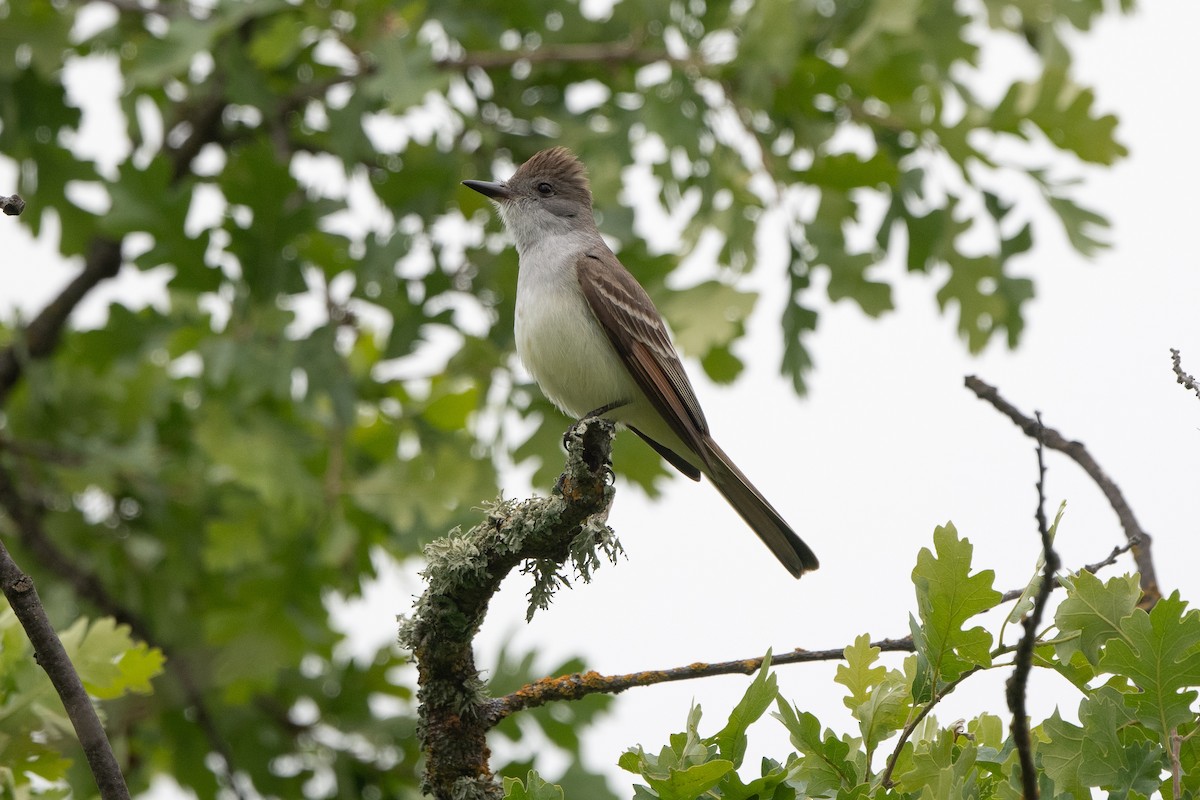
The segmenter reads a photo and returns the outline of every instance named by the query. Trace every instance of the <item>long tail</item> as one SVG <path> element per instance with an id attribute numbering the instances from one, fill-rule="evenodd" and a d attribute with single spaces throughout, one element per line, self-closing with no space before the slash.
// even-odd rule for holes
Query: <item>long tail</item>
<path id="1" fill-rule="evenodd" d="M 779 561 L 797 578 L 807 571 L 812 571 L 819 567 L 818 559 L 812 551 L 797 535 L 782 517 L 753 485 L 710 436 L 704 435 L 703 441 L 709 451 L 708 468 L 709 476 L 719 491 L 769 548 Z"/>

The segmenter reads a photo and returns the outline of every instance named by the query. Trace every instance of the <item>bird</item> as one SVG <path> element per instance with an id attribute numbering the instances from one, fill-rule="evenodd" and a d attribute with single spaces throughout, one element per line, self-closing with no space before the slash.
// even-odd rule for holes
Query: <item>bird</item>
<path id="1" fill-rule="evenodd" d="M 683 475 L 696 482 L 706 476 L 789 572 L 796 578 L 819 567 L 818 558 L 715 441 L 664 320 L 646 291 L 607 245 L 595 222 L 592 196 L 585 165 L 566 147 L 555 147 L 535 153 L 506 181 L 465 180 L 462 184 L 492 199 L 519 255 L 515 314 L 515 338 L 518 355 L 546 397 L 565 414 L 576 419 L 605 417 L 631 430 Z"/>

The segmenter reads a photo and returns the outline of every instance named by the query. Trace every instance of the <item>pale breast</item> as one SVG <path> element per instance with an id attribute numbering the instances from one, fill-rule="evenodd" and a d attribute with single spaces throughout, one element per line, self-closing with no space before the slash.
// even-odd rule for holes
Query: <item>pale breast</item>
<path id="1" fill-rule="evenodd" d="M 518 354 L 547 397 L 567 414 L 577 418 L 610 403 L 632 399 L 637 390 L 633 382 L 586 303 L 576 281 L 573 265 L 554 268 L 535 258 L 531 265 L 530 253 L 522 253 L 516 308 L 515 334 Z"/>

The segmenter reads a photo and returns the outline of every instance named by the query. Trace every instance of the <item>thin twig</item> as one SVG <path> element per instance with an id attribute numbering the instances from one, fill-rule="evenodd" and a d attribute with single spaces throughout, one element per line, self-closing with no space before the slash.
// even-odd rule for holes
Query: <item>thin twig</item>
<path id="1" fill-rule="evenodd" d="M 152 7 L 147 7 L 142 5 L 136 0 L 102 0 L 106 3 L 121 12 L 134 14 L 147 15 L 158 15 L 166 17 L 172 17 L 176 12 L 173 4 L 168 5 L 160 3 Z"/>
<path id="2" fill-rule="evenodd" d="M 1161 597 L 1151 552 L 1152 538 L 1140 525 L 1118 486 L 1103 471 L 1081 442 L 1068 440 L 1054 428 L 1039 426 L 1038 422 L 1027 417 L 1000 396 L 997 389 L 974 376 L 967 376 L 964 384 L 981 399 L 985 400 L 1015 423 L 1029 436 L 1036 439 L 1040 430 L 1042 443 L 1048 448 L 1062 452 L 1071 458 L 1093 479 L 1114 509 L 1128 542 L 1139 574 L 1144 605 L 1152 605 Z"/>
<path id="3" fill-rule="evenodd" d="M 0 210 L 4 215 L 13 216 L 21 214 L 25 207 L 25 202 L 17 193 L 10 196 L 0 196 Z"/>
<path id="4" fill-rule="evenodd" d="M 1024 634 L 1017 648 L 1013 672 L 1007 683 L 1006 694 L 1012 717 L 1010 729 L 1019 758 L 1024 796 L 1025 800 L 1038 800 L 1038 778 L 1033 759 L 1025 701 L 1027 687 L 1039 626 L 1053 586 L 1054 577 L 1060 565 L 1059 557 L 1053 547 L 1045 510 L 1045 496 L 1044 485 L 1046 469 L 1044 464 L 1043 427 L 1040 412 L 1036 412 L 1037 460 L 1038 467 L 1036 519 L 1041 540 L 1044 563 L 1042 582 L 1031 610 L 1022 621 Z"/>
<path id="5" fill-rule="evenodd" d="M 0 406 L 4 403 L 9 392 L 20 377 L 27 361 L 46 357 L 54 350 L 69 315 L 89 291 L 103 281 L 116 275 L 122 262 L 119 243 L 103 238 L 92 239 L 83 271 L 72 280 L 53 301 L 49 303 L 12 343 L 0 351 Z"/>
<path id="6" fill-rule="evenodd" d="M 1182 796 L 1182 776 L 1181 751 L 1184 738 L 1178 732 L 1178 728 L 1172 728 L 1169 735 L 1169 759 L 1171 767 L 1173 797 L 1178 798 Z"/>
<path id="7" fill-rule="evenodd" d="M 1096 574 L 1102 568 L 1115 564 L 1119 556 L 1128 552 L 1139 542 L 1133 541 L 1113 548 L 1109 555 L 1100 561 L 1086 565 L 1078 571 Z M 1001 603 L 1009 602 L 1020 597 L 1027 590 L 1023 586 L 1022 588 L 1010 590 L 1002 595 Z M 1061 582 L 1056 575 L 1052 582 L 1052 589 L 1061 588 Z"/>
<path id="8" fill-rule="evenodd" d="M 8 469 L 0 464 L 0 508 L 11 519 L 22 546 L 44 567 L 70 586 L 76 596 L 92 604 L 104 615 L 113 617 L 118 623 L 128 626 L 134 637 L 148 642 L 152 640 L 150 628 L 141 617 L 115 601 L 95 575 L 82 568 L 65 554 L 47 534 L 36 509 L 22 495 L 16 482 Z"/>
<path id="9" fill-rule="evenodd" d="M 763 661 L 762 656 L 731 661 L 712 663 L 699 662 L 679 667 L 608 676 L 591 671 L 541 679 L 526 685 L 511 694 L 489 701 L 485 715 L 489 725 L 494 725 L 513 713 L 560 700 L 574 701 L 595 693 L 616 694 L 631 688 L 729 674 L 753 674 L 761 668 Z M 772 666 L 844 659 L 845 647 L 817 651 L 802 649 L 772 656 Z M 886 652 L 913 652 L 914 646 L 911 636 L 900 639 L 886 639 L 870 644 Z"/>
<path id="10" fill-rule="evenodd" d="M 905 726 L 901 733 L 898 741 L 888 759 L 884 770 L 880 775 L 880 785 L 891 788 L 892 784 L 892 776 L 899 756 L 905 744 L 917 726 L 933 709 L 940 701 L 950 694 L 964 681 L 970 676 L 987 668 L 978 664 L 966 670 L 953 680 L 946 684 L 943 690 L 935 695 Z M 1011 647 L 1001 646 L 992 653 L 992 658 L 1011 651 Z"/>
<path id="11" fill-rule="evenodd" d="M 0 463 L 0 507 L 13 522 L 21 544 L 40 564 L 69 585 L 77 597 L 91 604 L 101 613 L 128 627 L 134 637 L 158 648 L 165 655 L 168 673 L 174 676 L 212 750 L 225 761 L 227 785 L 236 798 L 244 798 L 244 794 L 236 785 L 234 775 L 236 768 L 232 750 L 220 732 L 187 660 L 175 652 L 174 648 L 159 641 L 149 625 L 142 617 L 116 600 L 100 580 L 64 553 L 47 534 L 41 520 L 39 510 L 22 496 L 19 488 L 9 471 Z"/>
<path id="12" fill-rule="evenodd" d="M 488 51 L 467 54 L 460 57 L 437 60 L 434 65 L 440 69 L 462 71 L 475 67 L 487 70 L 509 68 L 519 62 L 527 62 L 532 64 L 553 63 L 586 63 L 649 64 L 663 61 L 667 62 L 693 64 L 674 59 L 665 50 L 642 49 L 640 41 L 628 40 L 617 42 L 605 42 L 581 44 L 544 45 L 534 50 Z"/>
<path id="13" fill-rule="evenodd" d="M 101 796 L 105 800 L 129 800 L 130 795 L 108 738 L 81 680 L 48 618 L 38 596 L 32 579 L 19 568 L 4 545 L 0 541 L 0 587 L 31 642 L 37 663 L 45 670 L 61 700 L 79 740 Z"/>
<path id="14" fill-rule="evenodd" d="M 1187 389 L 1194 392 L 1199 399 L 1200 397 L 1200 383 L 1191 375 L 1183 371 L 1181 363 L 1181 354 L 1178 349 L 1172 348 L 1170 350 L 1172 358 L 1172 368 L 1177 377 L 1177 382 L 1182 385 Z"/>

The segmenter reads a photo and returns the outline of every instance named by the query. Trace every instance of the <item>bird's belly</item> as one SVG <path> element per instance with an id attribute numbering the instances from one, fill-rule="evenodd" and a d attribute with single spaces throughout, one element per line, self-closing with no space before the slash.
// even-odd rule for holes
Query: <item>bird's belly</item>
<path id="1" fill-rule="evenodd" d="M 606 405 L 634 400 L 640 393 L 581 295 L 539 292 L 518 300 L 515 324 L 516 345 L 520 358 L 548 399 L 570 416 L 578 418 Z M 621 413 L 615 412 L 609 416 L 620 421 Z"/>

